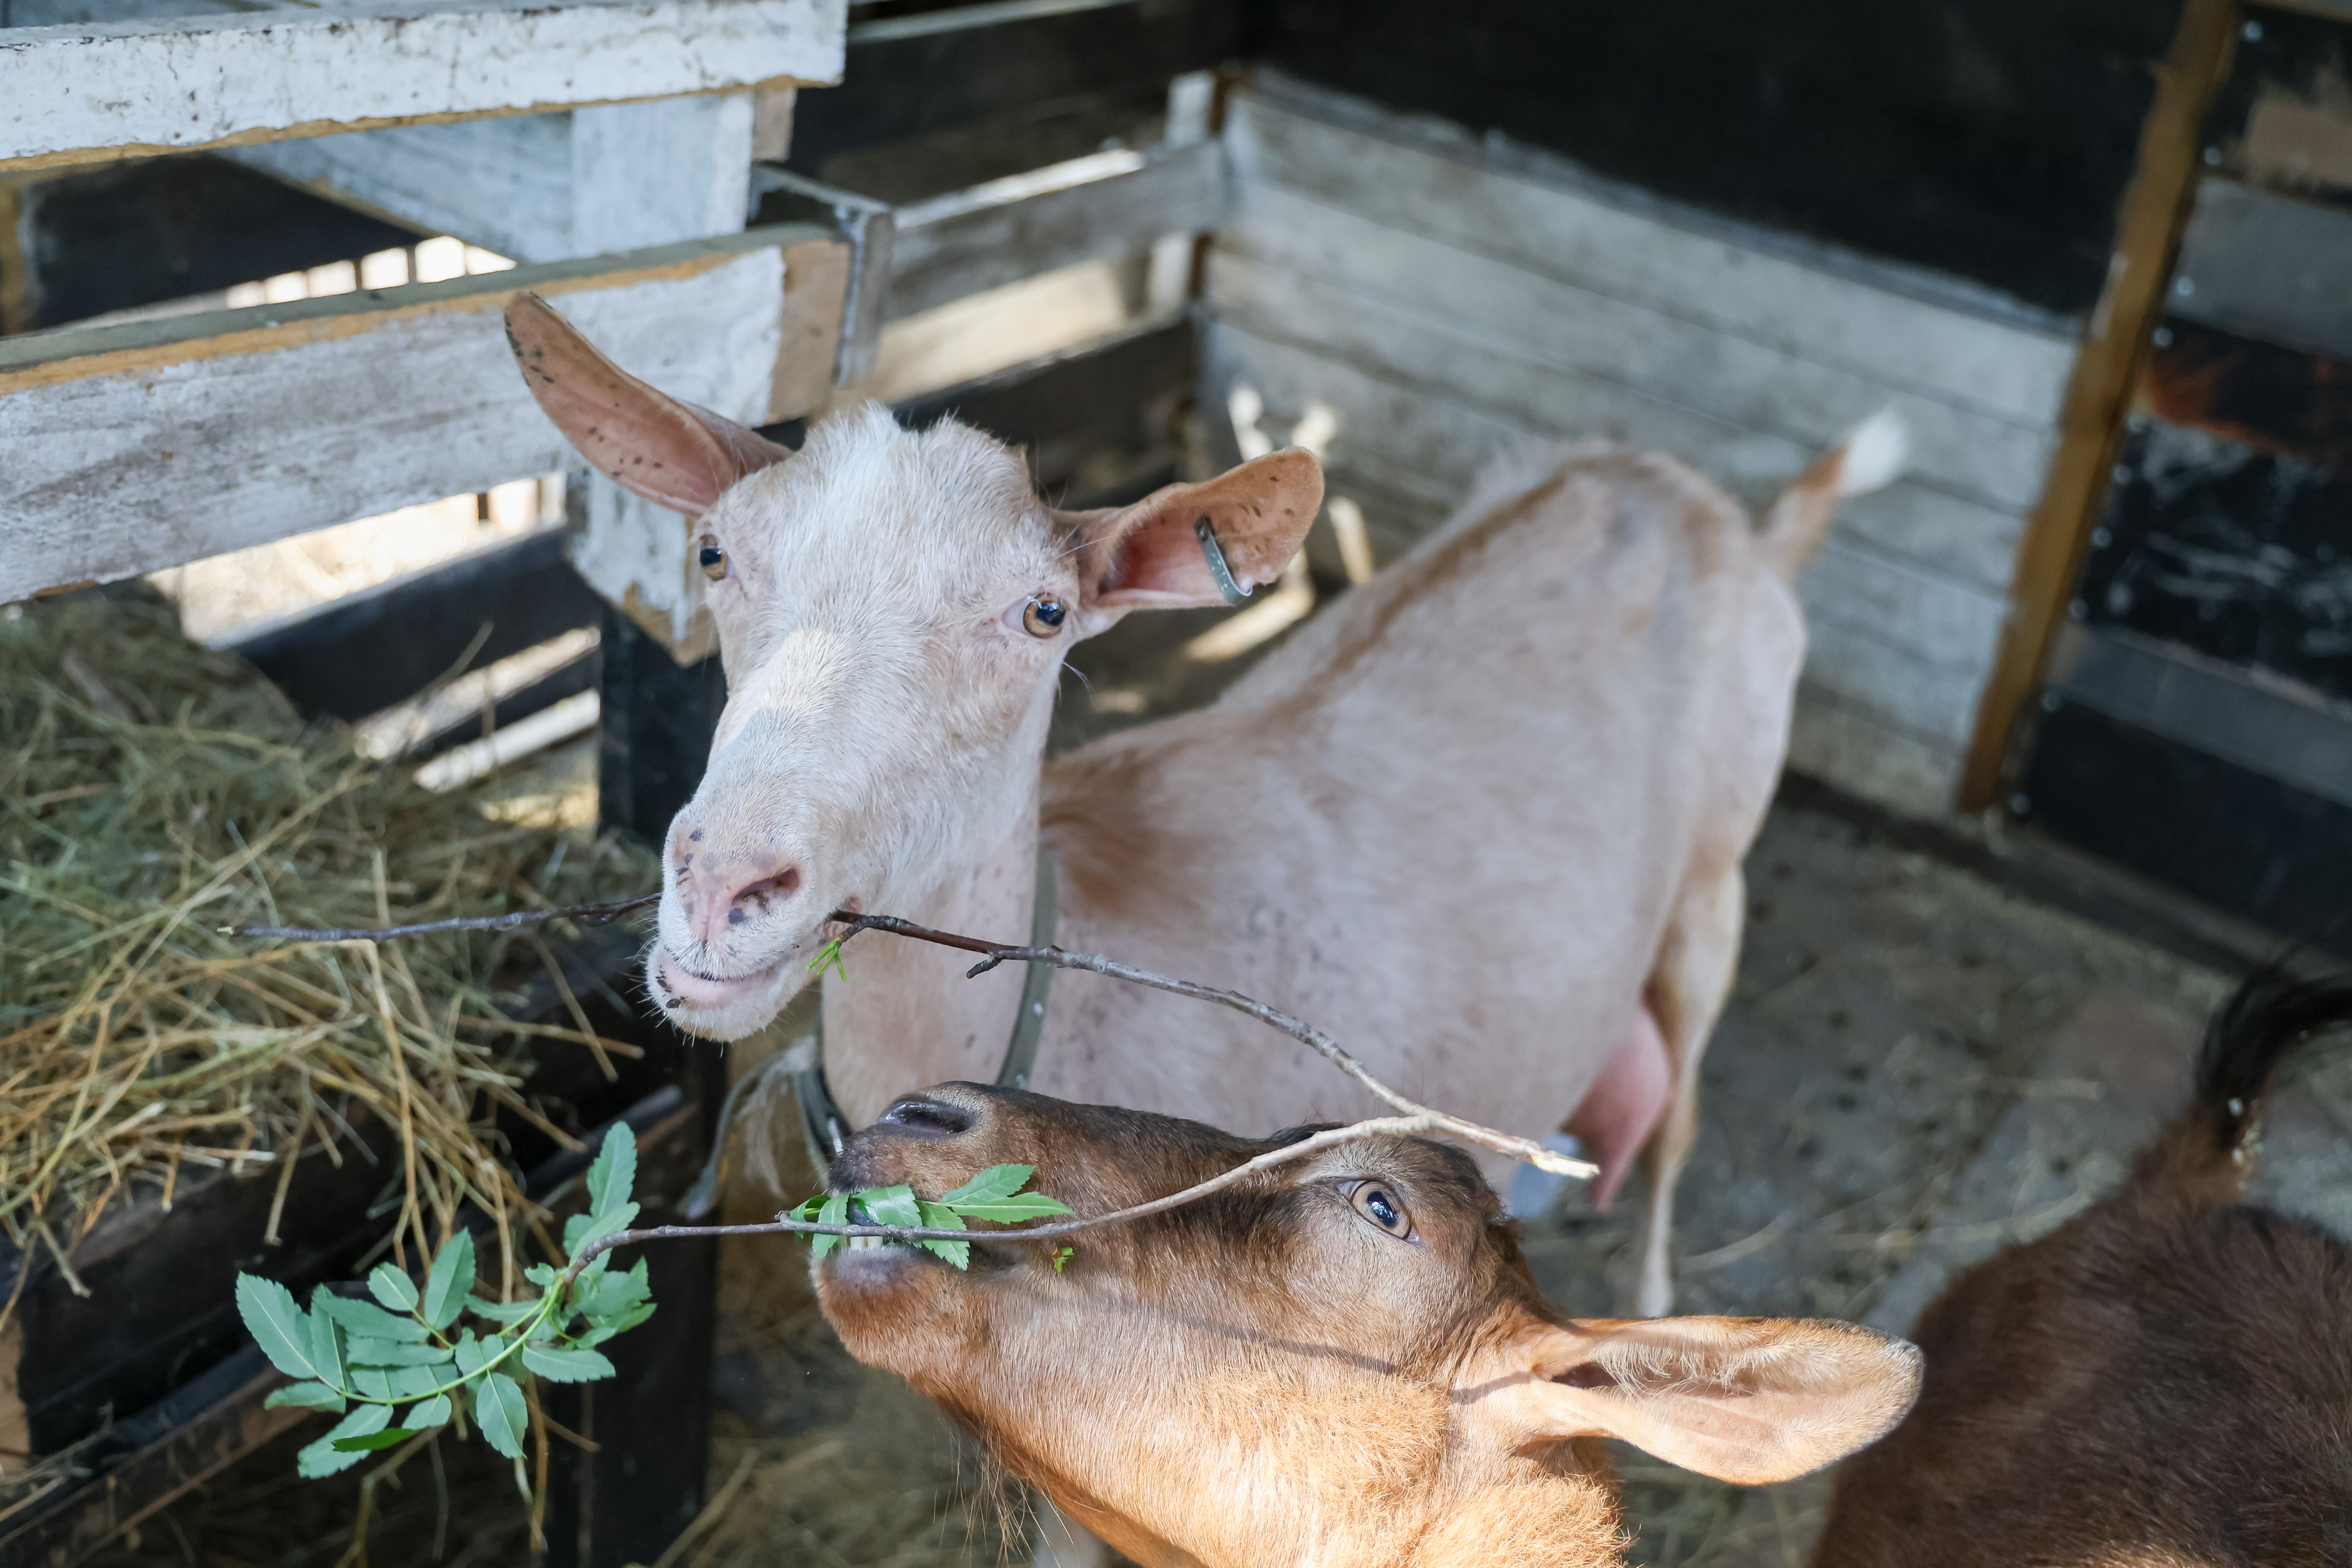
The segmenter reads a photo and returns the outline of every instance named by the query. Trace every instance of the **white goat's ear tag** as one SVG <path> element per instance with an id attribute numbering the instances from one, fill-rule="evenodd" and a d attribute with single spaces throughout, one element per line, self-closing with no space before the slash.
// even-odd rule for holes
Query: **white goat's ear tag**
<path id="1" fill-rule="evenodd" d="M 789 451 L 733 421 L 667 395 L 624 371 L 540 298 L 528 292 L 518 295 L 504 312 L 509 342 L 539 405 L 590 465 L 632 493 L 689 515 L 700 515 L 740 478 L 790 456 Z"/>
<path id="2" fill-rule="evenodd" d="M 1082 580 L 1088 606 L 1107 608 L 1180 608 L 1228 603 L 1256 586 L 1272 582 L 1297 552 L 1321 505 L 1324 480 L 1315 457 L 1303 450 L 1290 449 L 1258 458 L 1205 483 L 1169 486 L 1131 507 L 1073 519 L 1082 543 Z M 1222 584 L 1201 539 L 1200 524 L 1205 518 L 1231 582 Z"/>

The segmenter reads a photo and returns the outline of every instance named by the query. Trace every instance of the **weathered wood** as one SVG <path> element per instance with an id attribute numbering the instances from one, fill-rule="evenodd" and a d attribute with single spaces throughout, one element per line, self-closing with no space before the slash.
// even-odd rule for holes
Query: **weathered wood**
<path id="1" fill-rule="evenodd" d="M 2091 320 L 2067 390 L 2060 444 L 2044 493 L 2021 539 L 2003 636 L 1979 708 L 1958 805 L 1966 811 L 1994 803 L 2020 716 L 2042 678 L 2059 618 L 2072 597 L 2105 486 L 2139 360 L 2162 304 L 2168 269 L 2201 159 L 2200 122 L 2215 87 L 2225 72 L 2238 16 L 2233 0 L 2188 0 L 2140 140 L 2138 169 L 2126 195 L 2105 293 Z"/>
<path id="2" fill-rule="evenodd" d="M 23 29 L 0 33 L 0 171 L 486 115 L 520 113 L 757 87 L 834 82 L 840 76 L 845 25 L 844 0 L 657 0 L 549 6 L 541 0 L 472 0 L 457 9 L 433 0 L 357 0 L 353 4 Z"/>
<path id="3" fill-rule="evenodd" d="M 791 289 L 794 269 L 837 279 L 838 242 L 804 229 L 785 228 L 582 263 L 556 264 L 450 281 L 0 342 L 0 445 L 12 455 L 11 487 L 0 499 L 0 601 L 80 581 L 110 580 L 571 465 L 570 449 L 530 399 L 508 351 L 499 312 L 519 288 L 545 293 L 623 364 L 699 404 L 754 424 L 803 412 L 780 402 L 779 388 L 807 388 L 804 371 L 781 361 L 819 351 L 828 366 L 840 301 Z"/>
<path id="4" fill-rule="evenodd" d="M 745 223 L 755 109 L 751 92 L 733 92 L 586 108 L 562 113 L 397 128 L 229 149 L 228 156 L 331 198 L 435 233 L 447 233 L 520 261 L 548 261 L 625 251 L 741 230 Z"/>
<path id="5" fill-rule="evenodd" d="M 2352 360 L 2352 210 L 2318 204 L 2219 178 L 2201 182 L 2165 305 L 2171 314 L 2273 343 Z M 2352 143 L 2352 116 L 2347 116 L 2346 141 Z"/>
<path id="6" fill-rule="evenodd" d="M 968 5 L 858 23 L 848 30 L 847 66 L 838 89 L 802 97 L 796 113 L 791 164 L 805 173 L 821 174 L 827 160 L 843 152 L 884 143 L 1004 114 L 1044 114 L 1074 99 L 1107 94 L 1149 97 L 1177 75 L 1222 64 L 1241 53 L 1241 6 L 1236 0 L 1006 0 L 1003 3 Z"/>
<path id="7" fill-rule="evenodd" d="M 1139 254 L 1166 234 L 1198 234 L 1215 227 L 1224 213 L 1223 151 L 1213 142 L 1179 148 L 1107 152 L 896 209 L 891 270 L 890 316 L 898 318 L 1083 260 Z"/>
<path id="8" fill-rule="evenodd" d="M 1943 280 L 1712 218 L 1595 179 L 1538 157 L 1507 160 L 1468 139 L 1317 98 L 1310 114 L 1305 96 L 1255 89 L 1234 95 L 1225 133 L 1237 180 L 1289 189 L 1391 228 L 1421 235 L 1535 272 L 1877 380 L 1887 385 L 2033 427 L 2048 423 L 2058 406 L 2074 352 L 2065 325 Z"/>
<path id="9" fill-rule="evenodd" d="M 2219 88 L 2204 130 L 2210 151 L 2208 171 L 2280 193 L 2352 205 L 2352 5 L 2344 0 L 2290 0 L 2290 4 L 2245 4 L 2228 80 Z"/>

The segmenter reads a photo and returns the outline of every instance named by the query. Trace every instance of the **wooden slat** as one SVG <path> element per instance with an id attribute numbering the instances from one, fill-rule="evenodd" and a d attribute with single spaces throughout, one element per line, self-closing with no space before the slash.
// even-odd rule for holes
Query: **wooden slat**
<path id="1" fill-rule="evenodd" d="M 1958 308 L 1969 295 L 1894 269 L 1803 247 L 1551 170 L 1547 175 L 1481 166 L 1470 146 L 1447 154 L 1402 140 L 1406 129 L 1340 127 L 1252 91 L 1234 95 L 1225 137 L 1240 180 L 1294 190 L 1389 227 L 1412 232 L 1535 272 L 1902 388 L 2038 429 L 2056 412 L 2074 351 L 2069 333 Z"/>
<path id="2" fill-rule="evenodd" d="M 2169 313 L 2268 342 L 2352 360 L 2352 211 L 2284 196 L 2224 179 L 2209 178 L 2201 182 L 2166 304 Z"/>
<path id="3" fill-rule="evenodd" d="M 896 209 L 889 314 L 902 317 L 1080 261 L 1137 254 L 1165 235 L 1199 233 L 1215 227 L 1224 213 L 1223 152 L 1214 142 L 1177 148 L 1107 152 Z"/>
<path id="4" fill-rule="evenodd" d="M 2234 0 L 2188 0 L 2142 135 L 2137 173 L 2126 197 L 2106 287 L 2068 386 L 2060 446 L 2047 486 L 2021 543 L 2005 632 L 1977 716 L 1958 804 L 1964 810 L 1978 810 L 1994 802 L 2020 715 L 2042 678 L 2059 620 L 2074 589 L 2112 465 L 2124 413 L 2153 319 L 2161 309 L 2167 277 L 2201 155 L 2200 125 L 2207 103 L 2225 69 L 2238 16 Z"/>
<path id="5" fill-rule="evenodd" d="M 119 578 L 572 465 L 570 449 L 529 396 L 506 346 L 499 312 L 519 288 L 545 293 L 614 359 L 674 393 L 754 424 L 803 413 L 827 390 L 839 309 L 839 242 L 805 228 L 772 228 L 722 240 L 384 290 L 0 342 L 0 448 L 11 453 L 11 484 L 0 498 L 0 601 L 68 584 Z M 794 269 L 834 277 L 831 290 L 789 290 Z"/>
<path id="6" fill-rule="evenodd" d="M 840 75 L 845 28 L 844 0 L 667 0 L 550 5 L 543 0 L 471 0 L 460 7 L 431 0 L 358 0 L 357 4 L 0 31 L 0 171 L 486 115 L 530 112 L 775 84 L 834 82 Z"/>

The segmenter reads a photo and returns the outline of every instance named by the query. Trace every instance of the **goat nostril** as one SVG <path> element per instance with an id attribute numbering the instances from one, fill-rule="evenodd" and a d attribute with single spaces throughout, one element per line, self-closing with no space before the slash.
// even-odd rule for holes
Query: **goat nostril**
<path id="1" fill-rule="evenodd" d="M 731 903 L 738 907 L 729 910 L 730 924 L 740 924 L 744 916 L 741 905 L 751 902 L 763 909 L 771 897 L 789 897 L 798 891 L 802 879 L 800 870 L 795 865 L 742 886 L 733 894 Z"/>
<path id="2" fill-rule="evenodd" d="M 951 1136 L 970 1131 L 974 1124 L 974 1116 L 961 1108 L 919 1097 L 911 1097 L 898 1102 L 883 1113 L 879 1122 L 920 1134 L 931 1136 Z"/>

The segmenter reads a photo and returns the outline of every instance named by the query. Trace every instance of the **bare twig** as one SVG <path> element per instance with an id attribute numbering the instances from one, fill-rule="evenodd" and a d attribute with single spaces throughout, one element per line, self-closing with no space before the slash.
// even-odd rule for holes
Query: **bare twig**
<path id="1" fill-rule="evenodd" d="M 967 974 L 974 977 L 1007 961 L 1044 963 L 1058 967 L 1082 970 L 1227 1007 L 1255 1019 L 1307 1046 L 1378 1098 L 1411 1118 L 1426 1118 L 1427 1128 L 1495 1151 L 1559 1175 L 1586 1178 L 1597 1174 L 1597 1166 L 1564 1156 L 1541 1145 L 1443 1113 L 1402 1096 L 1373 1077 L 1360 1061 L 1322 1031 L 1291 1015 L 1237 992 L 1160 975 L 1096 955 L 1070 953 L 1055 946 L 1017 946 L 993 944 L 955 934 L 937 931 L 892 915 L 855 915 L 837 911 L 834 918 L 845 924 L 842 944 L 864 929 L 881 930 L 985 956 Z"/>
<path id="2" fill-rule="evenodd" d="M 515 913 L 494 916 L 457 917 L 405 925 L 368 928 L 321 929 L 257 925 L 221 927 L 222 934 L 236 936 L 330 942 L 362 940 L 384 941 L 457 931 L 488 931 L 510 929 L 561 919 L 572 919 L 585 925 L 602 925 L 624 914 L 658 901 L 660 894 L 655 893 L 620 901 Z"/>

